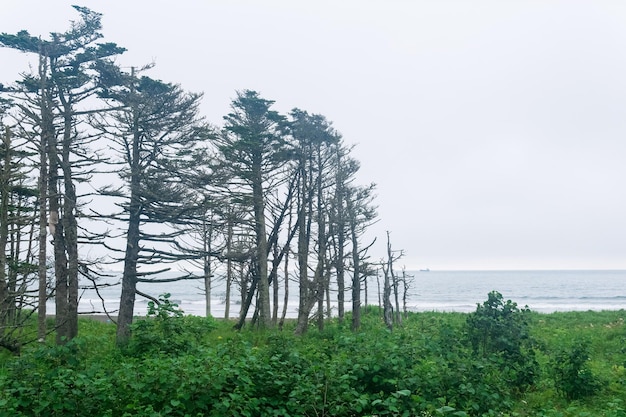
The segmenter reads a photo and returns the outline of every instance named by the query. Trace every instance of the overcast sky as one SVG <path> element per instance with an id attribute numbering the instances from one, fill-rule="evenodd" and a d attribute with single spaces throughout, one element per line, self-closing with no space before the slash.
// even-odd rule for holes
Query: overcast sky
<path id="1" fill-rule="evenodd" d="M 626 1 L 508 1 L 310 0 L 292 1 L 86 0 L 77 3 L 102 13 L 105 39 L 129 49 L 119 61 L 122 65 L 139 66 L 154 61 L 157 65 L 148 75 L 181 85 L 187 90 L 205 93 L 202 110 L 209 121 L 220 126 L 237 89 L 258 90 L 264 98 L 276 101 L 275 109 L 286 112 L 295 107 L 327 116 L 348 143 L 357 144 L 354 155 L 362 163 L 360 182 L 377 184 L 379 221 L 371 230 L 380 242 L 371 252 L 375 260 L 383 256 L 385 231 L 391 231 L 393 247 L 406 252 L 399 264 L 414 269 L 626 269 Z M 78 14 L 69 6 L 76 1 L 2 0 L 0 32 L 14 33 L 21 29 L 46 37 L 49 31 L 65 31 Z M 0 82 L 10 82 L 28 65 L 25 56 L 0 48 Z"/>

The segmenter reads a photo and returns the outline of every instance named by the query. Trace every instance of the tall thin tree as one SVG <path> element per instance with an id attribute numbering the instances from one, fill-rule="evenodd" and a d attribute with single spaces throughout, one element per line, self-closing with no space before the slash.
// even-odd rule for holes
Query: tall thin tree
<path id="1" fill-rule="evenodd" d="M 232 112 L 225 116 L 225 124 L 219 146 L 223 158 L 226 163 L 224 168 L 229 169 L 232 174 L 241 181 L 240 186 L 248 188 L 251 192 L 251 206 L 254 217 L 255 255 L 252 263 L 254 276 L 253 287 L 258 285 L 258 299 L 259 323 L 261 327 L 271 327 L 271 319 L 268 262 L 269 247 L 266 220 L 266 186 L 271 184 L 274 175 L 286 159 L 286 142 L 281 131 L 284 121 L 284 117 L 272 109 L 273 101 L 264 99 L 255 91 L 245 90 L 237 93 L 237 97 L 231 104 Z"/>

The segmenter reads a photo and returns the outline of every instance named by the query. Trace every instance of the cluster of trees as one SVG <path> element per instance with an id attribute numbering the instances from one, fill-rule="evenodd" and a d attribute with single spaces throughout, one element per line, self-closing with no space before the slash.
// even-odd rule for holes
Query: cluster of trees
<path id="1" fill-rule="evenodd" d="M 352 328 L 359 328 L 362 281 L 376 269 L 367 254 L 372 242 L 365 239 L 364 232 L 376 219 L 373 184 L 359 185 L 354 181 L 360 165 L 351 155 L 351 149 L 324 116 L 297 109 L 283 115 L 273 109 L 273 102 L 250 90 L 238 91 L 221 128 L 210 125 L 199 114 L 200 94 L 189 93 L 177 85 L 145 76 L 150 67 L 123 69 L 114 60 L 126 50 L 113 43 L 102 42 L 101 15 L 86 8 L 75 6 L 80 18 L 64 33 L 51 33 L 48 40 L 22 31 L 15 34 L 0 33 L 0 45 L 35 56 L 39 64 L 10 85 L 1 85 L 0 120 L 3 138 L 0 150 L 0 343 L 9 349 L 19 349 L 19 325 L 29 314 L 38 313 L 40 339 L 46 336 L 46 299 L 54 296 L 57 343 L 76 337 L 79 288 L 86 282 L 96 287 L 108 263 L 123 263 L 120 306 L 117 315 L 117 341 L 121 346 L 129 341 L 136 295 L 158 300 L 137 290 L 138 282 L 164 280 L 161 273 L 184 261 L 189 269 L 173 279 L 204 279 L 209 315 L 211 281 L 218 267 L 227 279 L 226 307 L 230 304 L 230 287 L 238 285 L 242 299 L 239 327 L 250 317 L 261 327 L 281 325 L 286 310 L 279 311 L 281 282 L 286 304 L 290 279 L 296 279 L 299 290 L 297 333 L 305 333 L 313 315 L 321 328 L 330 312 L 330 299 L 336 300 L 338 318 L 343 319 L 346 309 L 345 293 L 351 291 Z"/>

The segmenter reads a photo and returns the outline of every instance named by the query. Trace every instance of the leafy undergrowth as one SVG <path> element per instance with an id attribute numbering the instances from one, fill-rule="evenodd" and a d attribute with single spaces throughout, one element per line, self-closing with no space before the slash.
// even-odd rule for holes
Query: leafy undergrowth
<path id="1" fill-rule="evenodd" d="M 282 331 L 233 330 L 230 322 L 158 312 L 135 324 L 133 340 L 125 349 L 114 348 L 114 325 L 81 319 L 80 337 L 64 346 L 41 345 L 25 348 L 21 357 L 5 357 L 0 370 L 0 416 L 418 416 L 489 416 L 578 417 L 589 416 L 626 417 L 626 366 L 624 311 L 538 314 L 519 309 L 492 292 L 490 299 L 472 314 L 448 313 L 412 313 L 393 333 L 385 329 L 378 309 L 366 309 L 361 332 L 350 332 L 349 321 L 328 323 L 324 331 L 311 330 L 304 337 L 295 337 L 289 323 Z"/>

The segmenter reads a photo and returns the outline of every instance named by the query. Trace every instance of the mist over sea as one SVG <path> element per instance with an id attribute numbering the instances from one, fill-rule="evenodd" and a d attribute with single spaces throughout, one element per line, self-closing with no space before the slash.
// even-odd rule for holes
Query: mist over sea
<path id="1" fill-rule="evenodd" d="M 521 307 L 528 306 L 531 310 L 544 313 L 559 311 L 614 310 L 626 309 L 626 270 L 569 271 L 408 271 L 407 275 L 413 275 L 411 286 L 407 294 L 407 310 L 414 311 L 469 312 L 476 310 L 476 304 L 485 301 L 489 292 L 493 290 L 500 292 L 504 298 L 515 302 Z M 156 297 L 161 294 L 170 292 L 172 301 L 177 303 L 186 314 L 205 316 L 205 298 L 202 280 L 187 280 L 160 284 L 150 284 L 140 283 L 138 287 L 140 291 Z M 103 313 L 105 307 L 113 315 L 117 314 L 121 285 L 100 289 L 103 302 L 93 289 L 82 289 L 78 312 L 87 313 Z M 225 287 L 222 279 L 216 275 L 211 293 L 211 312 L 214 317 L 224 317 L 225 307 Z M 298 287 L 296 281 L 290 280 L 287 317 L 296 317 Z M 367 305 L 379 305 L 379 298 L 377 277 L 369 277 L 367 284 Z M 233 285 L 230 310 L 230 317 L 237 317 L 240 309 L 240 296 L 237 286 Z M 136 315 L 145 315 L 148 300 L 138 295 L 134 311 Z M 336 291 L 331 292 L 333 313 L 336 313 Z M 118 273 L 105 282 L 118 283 L 121 277 Z M 346 291 L 346 310 L 351 306 L 350 291 Z M 54 314 L 54 300 L 48 303 L 49 314 Z M 283 291 L 280 296 L 279 316 L 282 311 Z M 379 278 L 382 291 L 383 276 Z M 362 297 L 366 296 L 363 289 Z"/>

